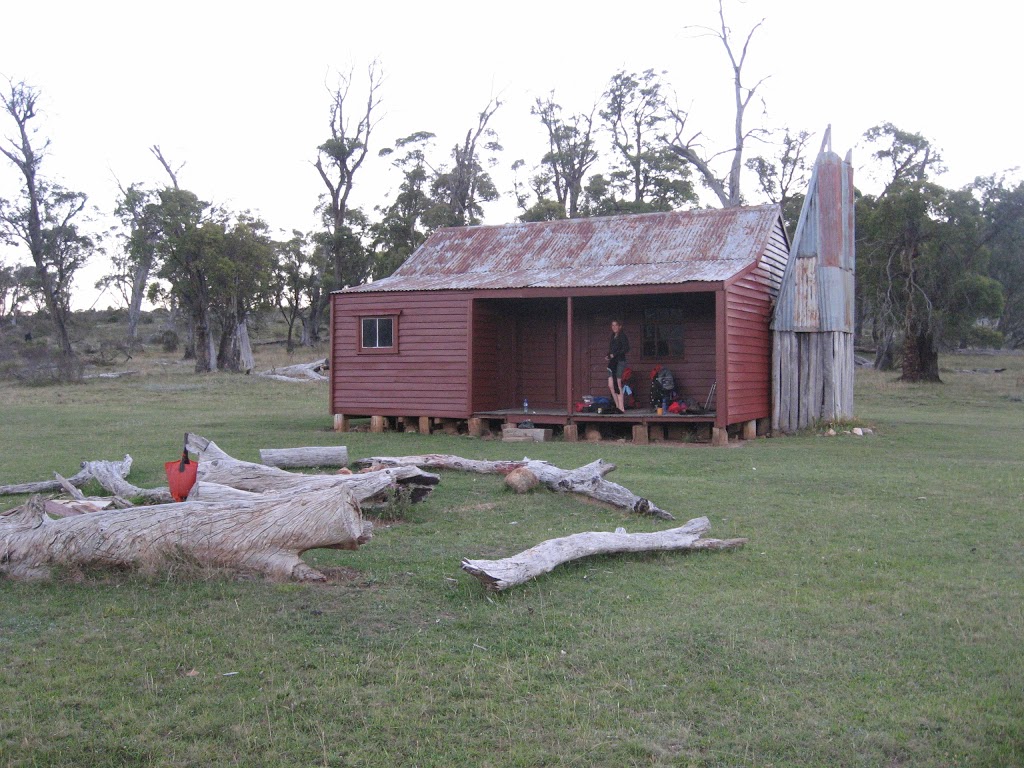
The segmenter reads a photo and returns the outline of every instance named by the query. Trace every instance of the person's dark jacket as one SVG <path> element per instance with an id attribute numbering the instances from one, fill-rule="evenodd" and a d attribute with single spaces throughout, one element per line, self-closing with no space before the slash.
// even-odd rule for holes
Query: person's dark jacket
<path id="1" fill-rule="evenodd" d="M 618 335 L 612 334 L 609 343 L 609 352 L 608 367 L 613 370 L 619 362 L 624 362 L 630 349 L 629 341 L 624 332 L 620 331 Z"/>

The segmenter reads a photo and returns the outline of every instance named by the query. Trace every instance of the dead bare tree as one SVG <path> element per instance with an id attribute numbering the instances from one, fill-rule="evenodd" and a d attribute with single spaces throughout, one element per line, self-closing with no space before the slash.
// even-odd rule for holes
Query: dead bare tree
<path id="1" fill-rule="evenodd" d="M 753 36 L 764 21 L 760 21 L 749 30 L 737 57 L 731 31 L 726 23 L 722 0 L 718 2 L 719 24 L 718 28 L 704 27 L 693 27 L 703 33 L 717 38 L 725 49 L 732 68 L 735 106 L 734 121 L 734 143 L 732 148 L 708 155 L 703 143 L 703 132 L 698 131 L 686 138 L 689 131 L 687 127 L 688 113 L 677 108 L 671 111 L 675 124 L 675 135 L 669 144 L 670 149 L 697 169 L 705 185 L 716 195 L 724 208 L 742 205 L 741 176 L 744 166 L 743 158 L 746 142 L 752 137 L 766 133 L 762 128 L 744 129 L 745 114 L 757 91 L 767 78 L 763 78 L 751 87 L 743 85 L 743 69 Z M 713 166 L 719 157 L 731 155 L 729 167 L 725 174 L 720 174 Z"/>
<path id="2" fill-rule="evenodd" d="M 16 204 L 0 199 L 0 241 L 23 242 L 31 254 L 45 305 L 55 324 L 63 360 L 69 376 L 77 368 L 68 330 L 70 309 L 68 305 L 70 284 L 75 269 L 82 264 L 81 249 L 92 244 L 80 234 L 73 220 L 85 209 L 86 197 L 83 193 L 73 192 L 43 178 L 40 173 L 40 168 L 50 142 L 44 139 L 41 146 L 33 144 L 36 131 L 33 122 L 38 115 L 39 91 L 24 82 L 8 81 L 9 90 L 0 94 L 0 103 L 17 128 L 16 138 L 7 138 L 8 146 L 0 145 L 0 151 L 19 171 L 23 180 L 21 198 Z"/>
<path id="3" fill-rule="evenodd" d="M 177 168 L 173 168 L 169 161 L 163 155 L 159 145 L 153 145 L 150 149 L 151 153 L 155 156 L 167 173 L 171 180 L 174 189 L 180 189 L 177 177 L 177 173 L 184 167 L 185 163 L 180 164 Z"/>
<path id="4" fill-rule="evenodd" d="M 375 60 L 368 66 L 367 75 L 368 83 L 365 104 L 356 110 L 351 110 L 352 102 L 350 95 L 354 72 L 340 75 L 338 84 L 331 93 L 330 117 L 329 122 L 330 138 L 318 147 L 318 156 L 314 165 L 328 191 L 323 206 L 324 221 L 327 227 L 336 289 L 360 281 L 365 274 L 350 263 L 350 213 L 349 200 L 355 177 L 368 153 L 371 136 L 379 120 L 376 115 L 381 100 L 379 92 L 383 79 L 383 71 L 379 61 Z M 351 115 L 352 111 L 357 115 L 353 123 Z"/>

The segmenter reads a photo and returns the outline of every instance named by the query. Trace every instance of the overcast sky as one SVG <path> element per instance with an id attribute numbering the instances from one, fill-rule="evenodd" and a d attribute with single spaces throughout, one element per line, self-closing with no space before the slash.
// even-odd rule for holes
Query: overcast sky
<path id="1" fill-rule="evenodd" d="M 147 148 L 156 143 L 175 164 L 185 163 L 178 181 L 212 203 L 259 212 L 275 230 L 312 229 L 321 182 L 311 163 L 327 134 L 328 92 L 340 72 L 355 70 L 353 94 L 361 94 L 367 62 L 379 58 L 386 75 L 372 155 L 357 177 L 353 201 L 368 211 L 387 200 L 397 181 L 375 151 L 419 129 L 437 133 L 436 160 L 460 139 L 492 96 L 505 102 L 491 122 L 505 150 L 495 177 L 506 199 L 487 210 L 488 224 L 514 218 L 509 167 L 519 157 L 532 167 L 544 151 L 543 127 L 528 113 L 534 99 L 551 91 L 568 112 L 590 111 L 615 71 L 663 70 L 692 120 L 716 148 L 727 148 L 733 118 L 731 72 L 721 43 L 693 27 L 718 24 L 716 0 L 628 3 L 559 2 L 477 3 L 436 0 L 431 3 L 294 2 L 267 4 L 186 0 L 173 3 L 35 1 L 4 8 L 0 75 L 33 84 L 43 95 L 40 127 L 53 143 L 44 169 L 109 213 L 117 196 L 117 181 L 162 184 L 166 178 Z M 940 181 L 951 187 L 1019 165 L 1020 105 L 1007 86 L 1014 84 L 1023 11 L 1017 4 L 983 0 L 957 5 L 911 0 L 865 0 L 845 4 L 808 0 L 726 0 L 726 17 L 739 42 L 760 19 L 743 74 L 749 85 L 767 76 L 760 90 L 768 110 L 752 109 L 749 120 L 818 134 L 831 122 L 834 150 L 854 149 L 858 186 L 870 188 L 866 150 L 857 146 L 863 131 L 883 121 L 926 135 L 942 150 L 949 171 Z M 11 195 L 14 169 L 0 165 L 0 194 Z M 104 267 L 96 263 L 79 284 L 89 288 Z M 83 291 L 80 304 L 89 306 L 95 293 Z M 0 251 L 9 264 L 15 253 Z"/>

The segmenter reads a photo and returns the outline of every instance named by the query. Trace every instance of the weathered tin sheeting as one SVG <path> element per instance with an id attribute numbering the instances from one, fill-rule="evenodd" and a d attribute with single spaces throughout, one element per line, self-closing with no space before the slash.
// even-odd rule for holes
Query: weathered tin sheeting
<path id="1" fill-rule="evenodd" d="M 481 290 L 527 288 L 564 288 L 675 284 L 693 281 L 716 282 L 727 280 L 740 272 L 750 264 L 744 260 L 722 260 L 674 264 L 616 266 L 583 270 L 518 270 L 506 273 L 477 273 L 430 275 L 405 277 L 398 276 L 346 290 L 345 293 L 418 291 L 423 290 Z"/>
<path id="2" fill-rule="evenodd" d="M 793 244 L 796 257 L 790 260 L 784 275 L 773 321 L 773 428 L 788 432 L 808 427 L 819 421 L 851 418 L 853 413 L 854 243 L 853 180 L 850 154 L 844 161 L 823 146 L 815 165 Z"/>
<path id="3" fill-rule="evenodd" d="M 852 171 L 849 161 L 842 161 L 835 153 L 822 151 L 815 166 L 793 244 L 795 258 L 791 259 L 783 279 L 772 324 L 773 330 L 806 332 L 825 331 L 853 332 L 854 320 L 853 270 L 854 266 Z"/>
<path id="4" fill-rule="evenodd" d="M 776 205 L 715 210 L 689 211 L 506 225 L 444 229 L 434 233 L 390 278 L 345 290 L 351 292 L 608 286 L 672 284 L 693 281 L 717 282 L 729 279 L 757 261 L 765 251 L 780 215 Z"/>

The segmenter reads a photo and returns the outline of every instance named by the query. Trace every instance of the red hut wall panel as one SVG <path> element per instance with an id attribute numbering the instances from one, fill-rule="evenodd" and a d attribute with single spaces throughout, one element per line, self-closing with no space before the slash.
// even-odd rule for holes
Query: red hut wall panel
<path id="1" fill-rule="evenodd" d="M 755 268 L 738 279 L 726 290 L 726 338 L 728 402 L 727 423 L 736 423 L 769 417 L 771 413 L 771 335 L 769 326 L 772 304 L 769 289 L 773 277 L 764 264 L 758 264 Z"/>
<path id="2" fill-rule="evenodd" d="M 422 415 L 463 418 L 469 414 L 469 307 L 467 295 L 454 292 L 334 294 L 333 299 L 332 367 L 331 372 L 332 412 L 354 415 Z M 392 347 L 369 349 L 363 347 L 362 327 L 363 319 L 392 318 L 394 338 Z"/>

